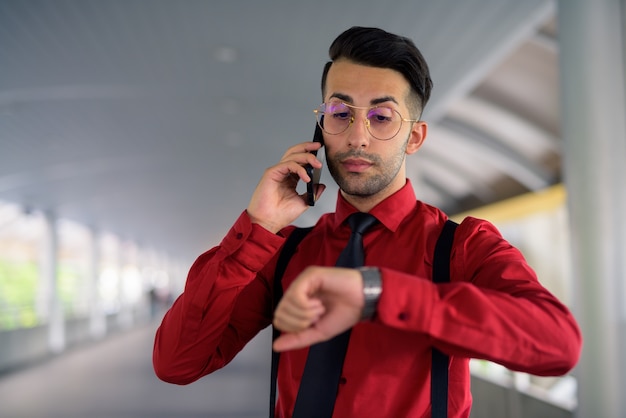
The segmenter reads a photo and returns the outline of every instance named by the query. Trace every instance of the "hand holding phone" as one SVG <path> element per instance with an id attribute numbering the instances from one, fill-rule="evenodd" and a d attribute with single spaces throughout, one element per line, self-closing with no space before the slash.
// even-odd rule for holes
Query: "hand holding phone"
<path id="1" fill-rule="evenodd" d="M 312 180 L 307 183 L 307 204 L 310 206 L 314 206 L 315 202 L 315 186 L 319 184 L 321 175 L 321 168 L 313 168 L 309 163 L 305 167 L 307 173 Z M 324 144 L 323 136 L 322 131 L 318 124 L 316 124 L 314 134 L 313 141 L 318 143 Z M 317 155 L 317 151 L 310 151 L 315 155 Z"/>

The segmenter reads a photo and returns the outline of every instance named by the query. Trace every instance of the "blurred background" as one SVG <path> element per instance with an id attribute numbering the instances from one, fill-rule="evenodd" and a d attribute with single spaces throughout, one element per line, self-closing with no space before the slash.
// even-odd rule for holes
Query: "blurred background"
<path id="1" fill-rule="evenodd" d="M 217 4 L 207 0 L 0 0 L 0 417 L 266 417 L 269 388 L 269 336 L 265 331 L 227 368 L 185 388 L 159 382 L 151 371 L 151 343 L 159 318 L 183 288 L 188 268 L 198 255 L 216 245 L 245 207 L 263 170 L 278 161 L 288 146 L 311 139 L 315 121 L 313 111 L 321 102 L 320 79 L 331 41 L 350 26 L 375 26 L 412 38 L 429 62 L 435 89 L 423 117 L 429 124 L 429 137 L 420 152 L 408 159 L 408 173 L 419 199 L 443 209 L 458 221 L 468 214 L 493 221 L 536 270 L 543 284 L 574 310 L 585 336 L 582 360 L 571 376 L 544 378 L 512 372 L 489 362 L 472 361 L 474 417 L 624 417 L 626 365 L 620 354 L 626 352 L 626 227 L 621 217 L 626 211 L 625 44 L 626 0 L 577 1 L 447 0 L 307 2 L 233 0 Z M 337 188 L 325 172 L 322 179 L 329 187 L 322 199 L 296 222 L 311 226 L 322 213 L 333 210 Z"/>

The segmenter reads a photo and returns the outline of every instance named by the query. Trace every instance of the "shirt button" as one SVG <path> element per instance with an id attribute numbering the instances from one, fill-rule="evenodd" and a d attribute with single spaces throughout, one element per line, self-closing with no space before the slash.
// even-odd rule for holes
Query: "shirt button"
<path id="1" fill-rule="evenodd" d="M 404 321 L 408 320 L 408 314 L 405 312 L 401 312 L 400 314 L 399 312 L 398 318 L 399 320 Z"/>
<path id="2" fill-rule="evenodd" d="M 236 238 L 238 239 L 242 239 L 243 237 L 243 233 L 240 232 L 236 234 Z"/>

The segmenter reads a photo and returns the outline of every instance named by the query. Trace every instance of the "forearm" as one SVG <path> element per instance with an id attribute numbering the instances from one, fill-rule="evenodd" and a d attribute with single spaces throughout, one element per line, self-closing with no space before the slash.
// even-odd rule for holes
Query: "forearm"
<path id="1" fill-rule="evenodd" d="M 212 269 L 207 267 L 202 278 L 206 281 L 205 288 L 211 288 L 202 306 L 193 299 L 209 290 L 204 288 L 197 289 L 190 285 L 192 280 L 202 280 L 191 271 L 184 293 L 178 298 L 164 317 L 162 322 L 156 333 L 153 356 L 154 366 L 157 376 L 163 380 L 171 383 L 184 384 L 190 383 L 218 368 L 224 363 L 224 354 L 217 349 L 228 323 L 238 292 L 236 288 L 219 290 L 212 286 L 218 278 L 210 275 Z"/>
<path id="2" fill-rule="evenodd" d="M 456 282 L 437 285 L 427 280 L 383 269 L 383 291 L 378 305 L 377 320 L 388 326 L 413 332 L 422 333 L 432 339 L 432 344 L 450 355 L 485 359 L 496 362 L 512 369 L 539 375 L 559 375 L 568 372 L 578 360 L 581 342 L 580 330 L 568 309 L 537 283 L 527 282 L 525 291 L 517 292 L 482 288 L 467 282 Z"/>
<path id="3" fill-rule="evenodd" d="M 181 384 L 189 383 L 225 365 L 259 329 L 268 323 L 270 319 L 266 309 L 271 300 L 270 287 L 259 273 L 272 258 L 282 243 L 283 239 L 260 228 L 251 226 L 247 217 L 244 213 L 219 246 L 199 257 L 190 270 L 184 291 L 165 316 L 157 332 L 154 345 L 153 362 L 157 375 L 165 381 Z M 248 309 L 236 309 L 241 298 L 245 299 Z M 232 330 L 234 323 L 240 329 Z"/>

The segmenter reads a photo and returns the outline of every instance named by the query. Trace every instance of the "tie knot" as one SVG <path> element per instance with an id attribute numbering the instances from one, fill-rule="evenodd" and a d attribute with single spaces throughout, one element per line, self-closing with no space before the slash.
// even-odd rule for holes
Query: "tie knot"
<path id="1" fill-rule="evenodd" d="M 376 217 L 368 213 L 356 212 L 348 217 L 348 223 L 353 233 L 362 234 L 369 228 L 374 225 L 377 221 Z"/>

